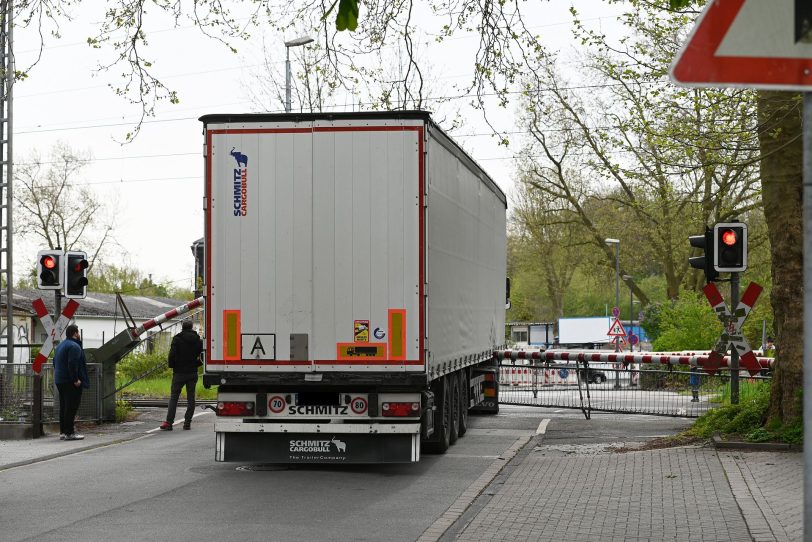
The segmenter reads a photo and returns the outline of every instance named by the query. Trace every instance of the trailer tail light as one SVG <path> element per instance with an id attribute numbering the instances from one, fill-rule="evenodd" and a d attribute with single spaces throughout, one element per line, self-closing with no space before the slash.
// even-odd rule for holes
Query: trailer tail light
<path id="1" fill-rule="evenodd" d="M 217 403 L 217 409 L 216 414 L 219 416 L 246 416 L 254 414 L 254 402 L 236 401 L 223 401 Z"/>
<path id="2" fill-rule="evenodd" d="M 420 404 L 419 402 L 383 402 L 381 408 L 382 416 L 387 417 L 399 417 L 416 416 L 419 414 Z"/>

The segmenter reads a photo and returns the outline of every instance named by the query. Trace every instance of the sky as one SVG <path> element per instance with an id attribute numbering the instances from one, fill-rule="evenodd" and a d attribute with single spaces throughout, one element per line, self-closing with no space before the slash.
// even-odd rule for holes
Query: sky
<path id="1" fill-rule="evenodd" d="M 115 243 L 109 246 L 105 262 L 133 267 L 152 276 L 153 281 L 191 289 L 193 278 L 192 242 L 203 236 L 203 139 L 200 115 L 215 113 L 240 113 L 261 111 L 247 90 L 261 66 L 264 40 L 274 57 L 270 60 L 281 69 L 284 64 L 284 41 L 299 36 L 256 33 L 249 42 L 238 42 L 236 54 L 183 21 L 178 29 L 167 19 L 148 19 L 149 48 L 145 55 L 154 60 L 155 71 L 165 84 L 178 91 L 180 104 L 159 103 L 155 116 L 146 120 L 134 142 L 122 144 L 140 115 L 140 109 L 115 95 L 108 85 L 117 82 L 118 67 L 101 74 L 95 68 L 106 59 L 86 44 L 87 37 L 94 35 L 93 11 L 86 5 L 76 11 L 74 21 L 61 27 L 61 40 L 47 39 L 42 59 L 14 89 L 14 156 L 17 163 L 29 162 L 32 151 L 46 156 L 56 142 L 65 142 L 78 152 L 88 152 L 92 158 L 75 182 L 87 185 L 105 202 L 114 228 Z M 447 112 L 457 108 L 466 122 L 451 134 L 510 196 L 513 188 L 513 150 L 499 146 L 477 111 L 466 105 L 471 99 L 458 99 L 445 106 Z M 472 63 L 460 60 L 470 56 L 479 38 L 474 35 L 458 35 L 438 45 L 430 34 L 437 21 L 425 20 L 422 54 L 431 59 L 432 87 L 448 95 L 471 78 Z M 543 44 L 555 50 L 573 50 L 568 1 L 539 2 L 527 24 L 542 37 Z M 578 0 L 575 4 L 588 25 L 608 31 L 619 28 L 615 15 L 621 10 L 596 0 Z M 17 70 L 26 67 L 37 53 L 38 43 L 34 29 L 17 28 L 14 35 Z M 15 237 L 14 274 L 18 279 L 34 265 L 36 252 L 44 247 L 34 241 Z M 504 111 L 491 110 L 505 130 L 513 127 L 513 105 Z M 278 103 L 275 110 L 281 112 L 284 104 Z"/>

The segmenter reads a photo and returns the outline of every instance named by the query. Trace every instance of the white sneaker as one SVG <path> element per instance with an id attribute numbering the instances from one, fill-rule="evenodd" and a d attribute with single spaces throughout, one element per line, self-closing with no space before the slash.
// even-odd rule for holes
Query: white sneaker
<path id="1" fill-rule="evenodd" d="M 86 437 L 84 435 L 76 434 L 77 433 L 74 433 L 66 435 L 64 440 L 69 441 L 78 440 L 82 440 Z"/>
<path id="2" fill-rule="evenodd" d="M 59 440 L 65 440 L 66 436 L 64 433 L 60 433 L 59 436 Z"/>

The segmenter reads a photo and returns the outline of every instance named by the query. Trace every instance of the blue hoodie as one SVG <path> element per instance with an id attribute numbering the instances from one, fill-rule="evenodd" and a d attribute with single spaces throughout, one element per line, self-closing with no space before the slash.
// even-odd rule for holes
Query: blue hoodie
<path id="1" fill-rule="evenodd" d="M 81 380 L 83 388 L 89 388 L 90 384 L 85 355 L 81 345 L 81 341 L 71 338 L 61 341 L 57 347 L 54 356 L 54 379 L 56 384 L 73 383 L 77 380 Z"/>

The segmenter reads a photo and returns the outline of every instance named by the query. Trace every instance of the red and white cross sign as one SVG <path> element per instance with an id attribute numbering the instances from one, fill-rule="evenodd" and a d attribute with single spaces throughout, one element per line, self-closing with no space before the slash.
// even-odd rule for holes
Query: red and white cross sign
<path id="1" fill-rule="evenodd" d="M 740 359 L 740 367 L 746 369 L 753 377 L 760 372 L 761 367 L 748 342 L 741 332 L 742 324 L 751 310 L 763 289 L 760 285 L 751 282 L 745 291 L 733 314 L 731 313 L 715 285 L 711 282 L 702 290 L 724 326 L 723 332 L 704 366 L 704 370 L 710 374 L 714 374 L 721 364 L 730 346 L 738 352 Z"/>
<path id="2" fill-rule="evenodd" d="M 79 305 L 79 303 L 73 299 L 69 300 L 55 324 L 49 314 L 42 298 L 32 301 L 33 307 L 45 330 L 48 335 L 47 339 L 44 341 L 39 353 L 35 359 L 32 367 L 34 372 L 39 374 L 43 365 L 47 360 L 53 348 L 54 340 L 61 337 Z"/>

